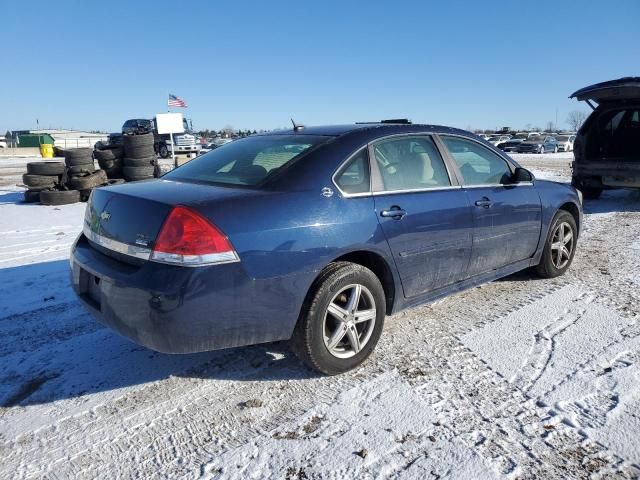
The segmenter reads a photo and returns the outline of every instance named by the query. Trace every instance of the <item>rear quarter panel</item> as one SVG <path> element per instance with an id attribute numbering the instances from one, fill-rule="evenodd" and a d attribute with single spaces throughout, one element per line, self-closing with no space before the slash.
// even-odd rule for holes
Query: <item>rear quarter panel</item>
<path id="1" fill-rule="evenodd" d="M 532 263 L 537 264 L 544 248 L 544 243 L 547 237 L 553 219 L 560 207 L 568 203 L 572 204 L 577 208 L 579 215 L 577 223 L 579 232 L 580 233 L 582 226 L 582 206 L 576 190 L 568 184 L 561 183 L 544 180 L 535 180 L 535 185 L 540 197 L 542 209 L 542 222 L 541 237 L 539 243 L 537 252 Z"/>
<path id="2" fill-rule="evenodd" d="M 336 193 L 330 198 L 322 196 L 319 190 L 299 192 L 273 192 L 257 197 L 248 196 L 234 199 L 232 208 L 216 202 L 195 206 L 199 211 L 209 218 L 228 236 L 240 259 L 240 265 L 252 283 L 242 291 L 251 297 L 244 300 L 254 309 L 261 311 L 263 321 L 280 324 L 287 331 L 292 332 L 306 295 L 320 271 L 330 262 L 349 252 L 364 250 L 376 253 L 383 257 L 393 270 L 392 262 L 386 241 L 377 220 L 372 197 L 365 197 L 344 199 Z"/>

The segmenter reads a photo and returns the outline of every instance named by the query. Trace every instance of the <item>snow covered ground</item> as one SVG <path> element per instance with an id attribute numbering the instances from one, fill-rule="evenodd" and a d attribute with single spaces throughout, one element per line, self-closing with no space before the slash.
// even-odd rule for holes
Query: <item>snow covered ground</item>
<path id="1" fill-rule="evenodd" d="M 134 477 L 271 478 L 638 478 L 640 468 L 640 192 L 606 192 L 600 200 L 586 202 L 585 226 L 574 264 L 566 276 L 543 281 L 526 272 L 388 318 L 380 344 L 370 361 L 357 372 L 323 379 L 301 366 L 282 343 L 183 356 L 162 355 L 133 344 L 95 322 L 76 301 L 68 284 L 68 251 L 81 226 L 84 204 L 56 207 L 21 204 L 18 184 L 26 159 L 0 159 L 0 459 L 0 478 L 130 478 Z M 571 153 L 540 156 L 513 155 L 541 178 L 568 181 Z"/>

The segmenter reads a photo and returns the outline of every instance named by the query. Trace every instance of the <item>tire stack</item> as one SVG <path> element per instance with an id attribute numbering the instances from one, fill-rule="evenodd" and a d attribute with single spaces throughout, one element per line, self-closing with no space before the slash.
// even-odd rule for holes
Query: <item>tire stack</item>
<path id="1" fill-rule="evenodd" d="M 107 176 L 104 170 L 96 170 L 93 157 L 93 150 L 90 148 L 77 148 L 73 149 L 65 150 L 66 177 L 65 186 L 71 191 L 79 191 L 78 196 L 80 201 L 86 201 L 89 197 L 90 193 L 93 188 L 107 183 Z"/>
<path id="2" fill-rule="evenodd" d="M 123 138 L 124 145 L 123 174 L 125 180 L 130 181 L 142 180 L 154 177 L 155 167 L 157 163 L 154 147 L 154 133 L 145 133 L 141 134 L 125 135 Z"/>
<path id="3" fill-rule="evenodd" d="M 27 164 L 27 173 L 23 175 L 23 183 L 29 189 L 24 192 L 24 201 L 28 203 L 39 202 L 41 193 L 49 189 L 53 189 L 60 185 L 65 169 L 64 163 L 60 162 L 31 162 Z"/>
<path id="4" fill-rule="evenodd" d="M 124 152 L 122 146 L 109 145 L 101 146 L 96 145 L 96 149 L 94 151 L 94 157 L 98 162 L 100 167 L 106 174 L 109 179 L 118 179 L 123 178 L 122 163 L 122 159 Z"/>

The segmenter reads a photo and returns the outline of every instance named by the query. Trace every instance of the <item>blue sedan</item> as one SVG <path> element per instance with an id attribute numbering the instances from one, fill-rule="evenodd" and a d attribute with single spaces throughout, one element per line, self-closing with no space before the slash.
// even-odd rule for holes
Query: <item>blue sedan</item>
<path id="1" fill-rule="evenodd" d="M 292 349 L 309 366 L 326 374 L 337 374 L 357 367 L 371 354 L 381 336 L 385 316 L 532 267 L 543 277 L 561 276 L 572 263 L 582 219 L 582 201 L 577 191 L 569 185 L 539 180 L 496 148 L 467 131 L 398 121 L 338 126 L 303 128 L 251 136 L 218 148 L 154 180 L 94 189 L 87 207 L 83 231 L 72 248 L 72 286 L 82 302 L 97 319 L 133 341 L 161 352 L 186 353 L 290 339 Z"/>
<path id="2" fill-rule="evenodd" d="M 543 154 L 549 152 L 557 153 L 559 149 L 558 143 L 555 137 L 551 136 L 533 136 L 518 144 L 515 149 L 517 153 L 536 153 Z"/>

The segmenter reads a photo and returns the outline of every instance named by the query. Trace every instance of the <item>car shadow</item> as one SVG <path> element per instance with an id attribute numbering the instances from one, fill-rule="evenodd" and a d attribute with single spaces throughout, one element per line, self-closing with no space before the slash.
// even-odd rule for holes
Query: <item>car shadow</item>
<path id="1" fill-rule="evenodd" d="M 600 198 L 593 200 L 585 200 L 583 207 L 585 214 L 594 214 L 616 212 L 640 212 L 640 189 L 618 189 L 616 190 L 605 190 Z"/>
<path id="2" fill-rule="evenodd" d="M 97 322 L 80 304 L 69 285 L 67 259 L 11 268 L 0 269 L 0 406 L 6 407 L 44 404 L 66 399 L 78 398 L 95 393 L 119 390 L 177 377 L 197 378 L 214 381 L 223 380 L 254 381 L 300 380 L 319 376 L 304 365 L 288 350 L 287 341 L 194 354 L 176 355 L 158 353 L 135 344 Z"/>
<path id="3" fill-rule="evenodd" d="M 24 191 L 3 191 L 5 192 L 0 194 L 0 205 L 9 204 L 18 204 L 29 205 L 24 202 Z M 3 192 L 1 189 L 0 192 Z"/>

